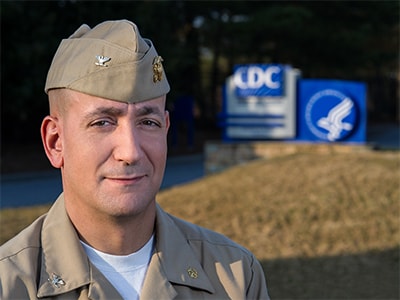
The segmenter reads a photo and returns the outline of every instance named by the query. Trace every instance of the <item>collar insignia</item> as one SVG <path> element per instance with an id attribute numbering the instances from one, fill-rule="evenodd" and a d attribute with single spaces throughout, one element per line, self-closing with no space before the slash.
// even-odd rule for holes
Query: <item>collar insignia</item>
<path id="1" fill-rule="evenodd" d="M 192 267 L 189 267 L 187 271 L 189 276 L 194 279 L 196 279 L 198 277 L 198 273 L 196 269 Z"/>
<path id="2" fill-rule="evenodd" d="M 64 286 L 65 284 L 64 280 L 58 275 L 54 273 L 52 273 L 50 278 L 48 279 L 48 283 L 49 282 L 53 285 L 58 288 L 60 288 L 60 286 Z"/>
<path id="3" fill-rule="evenodd" d="M 110 60 L 112 59 L 109 57 L 100 55 L 96 55 L 97 62 L 95 62 L 95 65 L 104 67 L 108 67 L 109 66 L 104 63 L 111 61 Z"/>
<path id="4" fill-rule="evenodd" d="M 164 59 L 160 56 L 156 56 L 153 61 L 153 82 L 155 83 L 162 80 L 163 68 L 162 64 L 163 60 Z"/>

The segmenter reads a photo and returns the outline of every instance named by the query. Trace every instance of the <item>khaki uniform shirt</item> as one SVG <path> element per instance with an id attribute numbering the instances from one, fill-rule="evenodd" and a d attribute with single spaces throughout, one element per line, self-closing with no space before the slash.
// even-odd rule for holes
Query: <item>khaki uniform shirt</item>
<path id="1" fill-rule="evenodd" d="M 148 268 L 141 293 L 140 299 L 268 299 L 266 283 L 261 265 L 250 252 L 219 234 L 186 222 L 170 215 L 157 206 L 156 237 L 155 249 Z M 40 299 L 44 298 L 63 299 L 121 299 L 120 295 L 106 278 L 91 264 L 65 211 L 63 195 L 61 195 L 47 214 L 40 217 L 27 228 L 14 238 L 0 247 L 0 299 Z"/>

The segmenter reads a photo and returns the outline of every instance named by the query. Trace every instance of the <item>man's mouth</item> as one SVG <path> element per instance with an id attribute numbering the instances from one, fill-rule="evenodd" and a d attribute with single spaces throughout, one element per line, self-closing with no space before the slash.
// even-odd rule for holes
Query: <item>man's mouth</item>
<path id="1" fill-rule="evenodd" d="M 134 184 L 139 182 L 147 176 L 145 175 L 134 175 L 130 176 L 107 176 L 104 178 L 114 183 L 126 185 Z"/>

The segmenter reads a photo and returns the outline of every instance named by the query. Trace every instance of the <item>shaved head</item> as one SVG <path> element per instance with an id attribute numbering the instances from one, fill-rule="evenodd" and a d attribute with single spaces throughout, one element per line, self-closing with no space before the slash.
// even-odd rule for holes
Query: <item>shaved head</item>
<path id="1" fill-rule="evenodd" d="M 61 88 L 63 89 L 54 89 L 49 91 L 48 93 L 49 99 L 49 103 L 50 115 L 54 116 L 58 116 L 60 117 L 64 115 L 68 111 L 67 109 L 68 99 L 71 98 L 71 93 L 72 92 L 67 89 Z"/>

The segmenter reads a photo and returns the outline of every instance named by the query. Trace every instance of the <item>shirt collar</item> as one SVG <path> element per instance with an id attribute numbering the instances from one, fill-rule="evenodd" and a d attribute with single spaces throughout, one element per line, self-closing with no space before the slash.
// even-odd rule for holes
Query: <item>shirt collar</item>
<path id="1" fill-rule="evenodd" d="M 79 238 L 65 210 L 63 193 L 61 194 L 48 213 L 44 222 L 42 233 L 42 259 L 37 298 L 53 296 L 71 291 L 89 285 L 89 294 L 100 295 L 107 290 L 107 296 L 114 295 L 114 299 L 120 297 L 115 289 L 89 261 L 80 243 Z M 156 238 L 156 244 L 142 291 L 142 295 L 148 294 L 154 296 L 158 292 L 162 295 L 168 294 L 172 296 L 176 294 L 172 284 L 186 285 L 192 288 L 204 290 L 213 293 L 214 289 L 199 260 L 190 246 L 190 242 L 170 216 L 157 205 Z M 151 283 L 158 282 L 159 292 Z M 95 283 L 102 281 L 101 286 Z"/>
<path id="2" fill-rule="evenodd" d="M 192 288 L 205 290 L 213 294 L 214 289 L 198 258 L 191 247 L 188 239 L 170 216 L 157 205 L 156 234 L 156 246 L 155 252 L 152 258 L 152 264 L 155 260 L 159 262 L 162 271 L 169 282 L 175 284 L 188 286 Z M 148 276 L 152 276 L 150 265 Z M 194 225 L 188 224 L 189 227 Z"/>
<path id="3" fill-rule="evenodd" d="M 48 213 L 43 224 L 42 235 L 42 257 L 39 286 L 38 287 L 38 298 L 53 296 L 81 288 L 89 285 L 89 295 L 100 295 L 107 290 L 107 297 L 112 295 L 116 298 L 120 297 L 115 289 L 89 261 L 85 252 L 80 243 L 79 238 L 65 210 L 63 193 L 61 194 Z M 95 284 L 102 281 L 101 285 Z"/>

